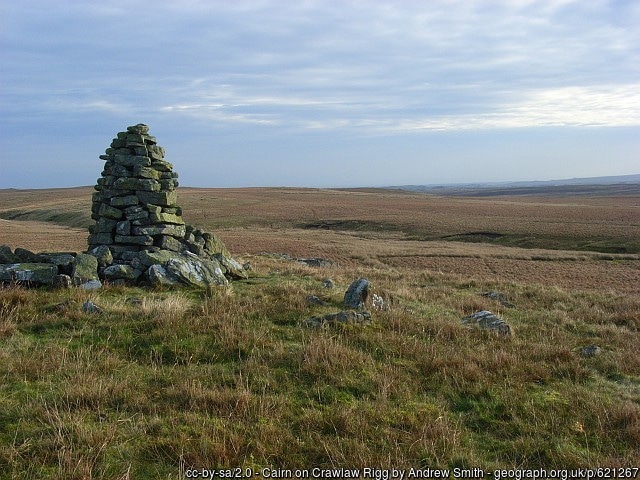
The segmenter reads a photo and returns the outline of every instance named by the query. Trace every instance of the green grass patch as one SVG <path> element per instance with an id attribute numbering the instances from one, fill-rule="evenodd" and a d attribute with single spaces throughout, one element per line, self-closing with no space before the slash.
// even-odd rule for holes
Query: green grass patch
<path id="1" fill-rule="evenodd" d="M 566 291 L 556 288 L 496 283 L 491 286 L 506 292 L 518 308 L 500 311 L 516 333 L 511 339 L 465 328 L 459 321 L 471 309 L 496 305 L 479 296 L 480 286 L 455 276 L 374 270 L 340 271 L 340 277 L 366 276 L 395 298 L 389 311 L 373 311 L 373 325 L 308 329 L 300 324 L 307 317 L 339 310 L 344 288 L 321 289 L 322 272 L 297 275 L 286 261 L 256 258 L 257 273 L 278 263 L 281 273 L 260 276 L 225 287 L 202 290 L 149 290 L 116 286 L 93 292 L 0 287 L 0 320 L 6 327 L 0 344 L 0 478 L 182 478 L 186 467 L 375 467 L 583 468 L 607 465 L 634 466 L 640 459 L 640 362 L 637 353 L 640 301 L 637 297 Z M 90 299 L 105 310 L 101 315 L 82 312 L 82 302 Z M 602 347 L 599 356 L 581 357 L 580 347 L 593 343 Z M 326 297 L 328 306 L 311 305 L 306 299 L 311 294 Z"/>

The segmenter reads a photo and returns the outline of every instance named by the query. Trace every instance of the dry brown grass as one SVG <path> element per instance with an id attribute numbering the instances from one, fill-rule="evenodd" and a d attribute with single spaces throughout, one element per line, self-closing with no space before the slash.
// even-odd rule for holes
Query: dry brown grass
<path id="1" fill-rule="evenodd" d="M 458 275 L 488 283 L 500 281 L 549 285 L 578 290 L 602 290 L 636 295 L 640 293 L 640 254 L 601 254 L 583 250 L 591 243 L 594 249 L 636 244 L 640 236 L 640 196 L 513 197 L 457 198 L 392 191 L 375 192 L 293 188 L 209 189 L 180 188 L 179 195 L 188 222 L 217 233 L 234 254 L 241 255 L 265 252 L 285 252 L 297 257 L 326 257 L 346 266 L 388 269 L 406 272 L 414 269 Z M 49 222 L 0 220 L 0 244 L 25 247 L 35 251 L 74 250 L 85 250 L 86 231 Z M 32 211 L 45 218 L 52 210 L 74 212 L 90 208 L 91 188 L 0 191 L 0 213 Z M 440 237 L 474 231 L 497 232 L 507 236 L 513 235 L 513 245 L 517 245 L 520 240 L 560 247 L 568 242 L 582 245 L 581 251 L 561 249 L 521 248 L 491 243 L 465 243 L 458 241 L 442 241 Z M 345 224 L 344 230 L 334 226 L 332 230 L 299 228 L 304 225 L 328 220 L 363 222 Z"/>

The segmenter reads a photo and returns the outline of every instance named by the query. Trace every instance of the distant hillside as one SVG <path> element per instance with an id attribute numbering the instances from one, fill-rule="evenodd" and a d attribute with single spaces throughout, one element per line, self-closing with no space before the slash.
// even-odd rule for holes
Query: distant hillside
<path id="1" fill-rule="evenodd" d="M 392 186 L 386 188 L 446 195 L 482 196 L 515 195 L 634 195 L 640 194 L 640 174 L 629 175 L 563 179 L 543 181 L 491 182 L 448 184 L 435 184 Z"/>

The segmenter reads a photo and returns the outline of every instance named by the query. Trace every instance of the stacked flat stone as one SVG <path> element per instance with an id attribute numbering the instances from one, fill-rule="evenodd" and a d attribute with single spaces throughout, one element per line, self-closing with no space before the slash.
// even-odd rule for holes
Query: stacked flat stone
<path id="1" fill-rule="evenodd" d="M 199 285 L 225 282 L 225 278 L 246 278 L 246 274 L 238 262 L 232 259 L 224 244 L 212 234 L 185 224 L 182 218 L 182 209 L 177 203 L 178 174 L 173 171 L 173 165 L 165 160 L 165 150 L 157 144 L 155 137 L 149 135 L 149 126 L 142 124 L 137 124 L 118 134 L 100 158 L 106 162 L 93 194 L 92 218 L 97 222 L 89 228 L 89 253 L 98 257 L 100 266 L 100 277 L 110 281 L 136 281 L 140 278 L 148 283 L 161 284 L 182 283 Z"/>
<path id="2" fill-rule="evenodd" d="M 97 182 L 93 196 L 92 217 L 96 222 L 90 229 L 89 246 L 108 245 L 115 260 L 126 260 L 128 252 L 138 251 L 150 246 L 179 250 L 176 240 L 185 237 L 186 228 L 181 216 L 182 212 L 177 203 L 176 187 L 178 186 L 177 173 L 173 172 L 172 164 L 164 160 L 165 152 L 163 148 L 157 145 L 155 137 L 149 135 L 149 127 L 143 124 L 127 127 L 127 132 L 119 132 L 101 159 L 106 160 L 102 176 Z"/>

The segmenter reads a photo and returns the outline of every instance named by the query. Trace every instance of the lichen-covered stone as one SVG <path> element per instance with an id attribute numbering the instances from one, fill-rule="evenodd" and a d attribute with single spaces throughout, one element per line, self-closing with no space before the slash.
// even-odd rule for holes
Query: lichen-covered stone
<path id="1" fill-rule="evenodd" d="M 125 280 L 132 281 L 136 280 L 143 272 L 128 265 L 115 264 L 110 266 L 103 269 L 101 273 L 106 279 L 111 280 L 116 280 L 121 279 Z"/>
<path id="2" fill-rule="evenodd" d="M 146 245 L 150 246 L 153 245 L 154 241 L 152 237 L 148 235 L 115 235 L 114 241 L 118 244 Z"/>
<path id="3" fill-rule="evenodd" d="M 75 258 L 73 263 L 72 278 L 74 285 L 81 285 L 91 280 L 99 280 L 98 275 L 98 263 L 97 258 L 92 255 L 80 253 Z"/>
<path id="4" fill-rule="evenodd" d="M 50 263 L 17 263 L 13 264 L 0 264 L 0 281 L 5 283 L 14 282 L 31 284 L 36 285 L 51 284 L 54 278 L 58 273 L 58 267 Z"/>
<path id="5" fill-rule="evenodd" d="M 120 209 L 111 206 L 103 203 L 100 208 L 97 214 L 108 219 L 118 220 L 122 217 L 123 213 Z"/>
<path id="6" fill-rule="evenodd" d="M 358 309 L 364 308 L 369 294 L 370 283 L 366 278 L 361 278 L 354 281 L 348 288 L 344 296 L 344 301 L 345 305 L 351 308 Z"/>
<path id="7" fill-rule="evenodd" d="M 72 270 L 73 263 L 75 258 L 75 254 L 64 252 L 52 252 L 50 253 L 40 253 L 38 256 L 40 262 L 50 263 L 56 265 L 60 273 L 67 274 L 67 275 L 71 274 Z"/>
<path id="8" fill-rule="evenodd" d="M 154 264 L 147 269 L 144 275 L 148 283 L 153 286 L 171 286 L 179 284 L 180 280 L 172 274 L 165 269 L 162 265 L 158 264 Z"/>
<path id="9" fill-rule="evenodd" d="M 167 271 L 171 273 L 183 283 L 187 285 L 198 287 L 205 287 L 208 285 L 227 285 L 228 281 L 224 275 L 220 266 L 215 260 L 206 260 L 187 254 L 182 254 L 173 258 L 168 261 L 165 267 Z"/>
<path id="10" fill-rule="evenodd" d="M 133 195 L 128 196 L 120 197 L 114 197 L 110 199 L 111 206 L 117 207 L 136 206 L 139 202 L 138 196 Z"/>
<path id="11" fill-rule="evenodd" d="M 99 268 L 103 268 L 108 266 L 113 263 L 113 257 L 112 253 L 110 249 L 107 245 L 100 245 L 100 246 L 93 248 L 89 253 L 97 259 L 98 264 Z"/>

